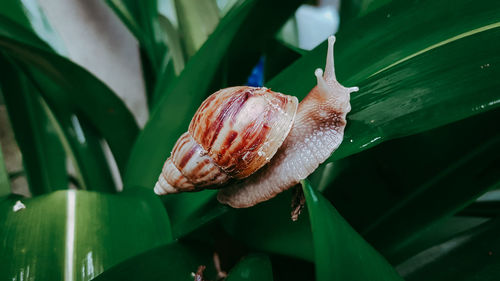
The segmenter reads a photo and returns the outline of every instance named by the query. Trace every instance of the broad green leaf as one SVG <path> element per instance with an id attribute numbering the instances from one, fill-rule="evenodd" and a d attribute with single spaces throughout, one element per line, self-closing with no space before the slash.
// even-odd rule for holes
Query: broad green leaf
<path id="1" fill-rule="evenodd" d="M 26 66 L 34 67 L 52 79 L 52 81 L 64 89 L 65 95 L 61 96 L 51 92 L 42 92 L 49 106 L 61 108 L 81 113 L 97 130 L 109 144 L 119 168 L 122 173 L 132 145 L 138 132 L 138 128 L 133 116 L 120 99 L 103 83 L 81 67 L 62 57 L 40 47 L 40 41 L 35 38 L 24 29 L 0 18 L 0 49 Z"/>
<path id="2" fill-rule="evenodd" d="M 341 2 L 340 13 L 340 17 L 342 26 L 352 20 L 367 14 L 393 1 L 391 0 L 349 0 Z"/>
<path id="3" fill-rule="evenodd" d="M 453 216 L 444 219 L 426 228 L 420 232 L 419 236 L 406 246 L 404 250 L 399 252 L 398 254 L 391 257 L 394 262 L 392 264 L 400 265 L 410 258 L 426 250 L 443 243 L 470 230 L 471 229 L 478 226 L 483 223 L 489 220 L 485 218 L 469 217 Z"/>
<path id="4" fill-rule="evenodd" d="M 123 281 L 132 280 L 155 281 L 161 280 L 190 281 L 194 280 L 193 275 L 201 264 L 207 266 L 207 270 L 205 276 L 212 276 L 214 272 L 211 253 L 202 247 L 177 243 L 172 244 L 161 246 L 129 259 L 110 269 L 93 280 L 98 281 L 107 281 L 118 280 Z M 215 280 L 209 277 L 208 280 Z"/>
<path id="5" fill-rule="evenodd" d="M 6 170 L 4 159 L 2 152 L 1 145 L 0 148 L 0 197 L 6 196 L 7 195 L 11 193 L 9 178 L 9 176 Z"/>
<path id="6" fill-rule="evenodd" d="M 44 109 L 44 101 L 40 98 L 37 90 L 20 70 L 13 65 L 7 60 L 1 57 L 0 62 L 2 66 L 0 70 L 0 85 L 8 111 L 10 119 L 17 143 L 23 155 L 23 164 L 30 190 L 33 195 L 37 195 L 60 189 L 64 189 L 68 188 L 68 178 L 66 170 L 66 155 L 53 123 Z"/>
<path id="7" fill-rule="evenodd" d="M 340 174 L 330 185 L 324 194 L 332 200 L 338 209 L 349 221 L 357 229 L 392 262 L 398 262 L 396 256 L 405 255 L 406 244 L 419 237 L 421 232 L 432 225 L 462 209 L 500 181 L 495 169 L 498 165 L 498 149 L 495 144 L 499 141 L 498 129 L 490 122 L 499 118 L 500 110 L 495 110 L 486 113 L 416 135 L 388 142 L 358 155 L 339 161 L 333 162 L 333 166 L 341 169 Z"/>
<path id="8" fill-rule="evenodd" d="M 90 280 L 108 268 L 128 258 L 144 251 L 171 241 L 168 219 L 159 200 L 148 194 L 139 193 L 126 195 L 101 194 L 93 192 L 68 190 L 70 191 L 59 191 L 29 199 L 12 196 L 8 198 L 2 198 L 0 202 L 0 253 L 0 263 L 3 267 L 0 271 L 0 279 L 5 280 Z"/>
<path id="9" fill-rule="evenodd" d="M 500 26 L 500 6 L 494 1 L 485 0 L 480 3 L 461 0 L 453 2 L 454 13 L 448 18 L 449 4 L 442 1 L 396 1 L 357 20 L 353 21 L 338 33 L 336 49 L 336 71 L 341 82 L 348 86 L 359 86 L 361 91 L 353 94 L 351 100 L 352 110 L 348 117 L 348 126 L 345 133 L 345 141 L 335 153 L 337 159 L 356 153 L 392 138 L 418 133 L 498 107 L 500 96 L 497 91 L 500 81 L 494 78 L 499 76 L 497 51 L 499 47 L 498 35 Z M 315 84 L 313 72 L 317 67 L 323 67 L 326 53 L 326 43 L 322 45 L 303 57 L 267 84 L 271 88 L 303 98 Z"/>
<path id="10" fill-rule="evenodd" d="M 303 181 L 302 183 L 310 218 L 314 244 L 314 253 L 316 269 L 316 280 L 403 280 L 396 272 L 388 262 L 378 253 L 344 220 L 327 199 L 324 198 L 321 194 L 314 191 L 307 181 Z"/>
<path id="11" fill-rule="evenodd" d="M 498 234 L 500 230 L 500 222 L 498 218 L 478 226 L 452 239 L 434 247 L 414 257 L 398 267 L 398 271 L 409 281 L 418 280 L 427 280 L 431 281 L 438 280 L 442 281 L 451 280 L 463 281 L 476 280 L 497 280 L 500 276 L 500 259 L 498 254 L 500 250 L 500 242 Z"/>
<path id="12" fill-rule="evenodd" d="M 219 11 L 215 1 L 196 1 L 196 2 L 188 0 L 174 0 L 179 26 L 179 30 L 183 37 L 183 42 L 188 56 L 190 57 L 194 55 L 207 39 L 212 32 L 213 32 L 219 21 Z"/>
<path id="13" fill-rule="evenodd" d="M 243 243 L 253 250 L 292 257 L 314 262 L 313 243 L 307 209 L 305 209 L 296 222 L 291 221 L 291 210 L 292 192 L 288 191 L 279 195 L 275 198 L 257 205 L 251 208 L 234 210 L 221 218 L 223 227 L 233 238 Z"/>
<path id="14" fill-rule="evenodd" d="M 419 231 L 442 218 L 455 213 L 474 201 L 478 197 L 488 190 L 500 185 L 500 176 L 498 172 L 500 168 L 500 134 L 497 137 L 466 153 L 455 163 L 446 168 L 439 174 L 418 188 L 408 196 L 393 207 L 366 229 L 364 233 L 369 241 L 376 241 L 377 245 L 381 251 L 388 255 L 394 254 L 404 248 L 407 243 L 419 236 Z M 386 237 L 391 232 L 391 238 Z M 443 203 L 443 198 L 447 199 Z"/>
<path id="15" fill-rule="evenodd" d="M 230 208 L 215 201 L 216 191 L 214 190 L 206 190 L 198 193 L 174 194 L 162 198 L 163 201 L 168 214 L 169 214 L 172 226 L 172 230 L 174 238 L 179 238 L 184 236 L 194 230 L 213 220 L 226 212 Z"/>
<path id="16" fill-rule="evenodd" d="M 237 53 L 245 49 L 245 43 L 249 50 L 255 50 L 256 46 L 255 42 L 269 38 L 278 27 L 294 10 L 299 4 L 300 0 L 288 1 L 273 1 L 270 7 L 270 2 L 261 0 L 249 0 L 239 2 L 221 21 L 215 30 L 203 46 L 189 61 L 184 70 L 175 82 L 168 85 L 167 89 L 159 97 L 158 104 L 152 113 L 149 121 L 137 140 L 131 156 L 124 180 L 125 187 L 134 186 L 153 187 L 163 164 L 170 152 L 177 138 L 185 131 L 190 120 L 202 99 L 208 94 L 209 87 L 223 57 L 229 52 Z M 252 34 L 252 40 L 247 39 Z M 262 25 L 267 26 L 264 31 Z M 272 9 L 275 5 L 278 9 Z M 260 20 L 256 20 L 258 14 Z"/>
<path id="17" fill-rule="evenodd" d="M 246 280 L 265 281 L 273 281 L 273 276 L 272 267 L 270 259 L 266 255 L 260 254 L 255 254 L 244 257 L 236 266 L 232 268 L 225 280 L 228 281 L 242 281 Z"/>

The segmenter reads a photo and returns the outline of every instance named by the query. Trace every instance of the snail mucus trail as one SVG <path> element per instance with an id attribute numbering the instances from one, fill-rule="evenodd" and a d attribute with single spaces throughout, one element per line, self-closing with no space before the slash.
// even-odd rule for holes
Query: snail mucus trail
<path id="1" fill-rule="evenodd" d="M 346 88 L 337 81 L 334 68 L 333 49 L 335 37 L 331 36 L 328 40 L 328 47 L 325 70 L 317 69 L 314 73 L 317 79 L 317 84 L 299 104 L 297 98 L 272 91 L 266 88 L 244 87 L 233 87 L 220 90 L 209 97 L 203 102 L 190 123 L 188 131 L 179 138 L 170 156 L 165 163 L 154 190 L 159 195 L 212 188 L 220 188 L 217 198 L 220 202 L 236 208 L 249 207 L 274 197 L 279 193 L 295 185 L 308 176 L 336 150 L 342 141 L 346 120 L 346 115 L 350 110 L 350 93 L 357 91 L 357 87 Z"/>

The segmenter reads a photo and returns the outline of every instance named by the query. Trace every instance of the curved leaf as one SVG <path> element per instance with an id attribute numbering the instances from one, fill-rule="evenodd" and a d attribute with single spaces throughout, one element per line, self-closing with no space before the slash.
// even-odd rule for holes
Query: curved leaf
<path id="1" fill-rule="evenodd" d="M 106 0 L 107 4 L 110 6 L 139 42 L 140 52 L 142 64 L 143 76 L 146 86 L 146 95 L 149 106 L 153 104 L 153 91 L 158 80 L 159 75 L 166 73 L 170 73 L 172 67 L 169 64 L 168 49 L 166 45 L 166 38 L 159 21 L 158 0 L 135 1 L 125 0 Z"/>
<path id="2" fill-rule="evenodd" d="M 388 255 L 394 255 L 413 239 L 419 236 L 419 231 L 442 218 L 453 214 L 462 209 L 488 190 L 500 185 L 500 176 L 497 171 L 500 170 L 500 135 L 494 138 L 464 154 L 462 158 L 442 171 L 441 173 L 424 184 L 381 216 L 368 227 L 364 233 L 369 241 L 377 241 L 377 245 L 381 251 Z M 447 202 L 442 202 L 445 197 Z M 390 233 L 391 238 L 386 237 Z"/>
<path id="3" fill-rule="evenodd" d="M 66 155 L 55 129 L 54 125 L 48 114 L 44 109 L 43 100 L 38 96 L 38 92 L 24 74 L 20 71 L 4 58 L 0 58 L 0 64 L 2 64 L 0 71 L 0 84 L 6 105 L 7 105 L 10 119 L 17 143 L 23 155 L 23 164 L 29 185 L 29 189 L 33 195 L 37 195 L 60 189 L 68 189 L 68 176 L 66 170 Z"/>
<path id="4" fill-rule="evenodd" d="M 50 109 L 44 104 L 45 111 L 59 133 L 59 137 L 64 138 L 64 142 L 69 143 L 66 147 L 67 151 L 74 161 L 74 165 L 80 174 L 78 186 L 86 189 L 95 190 L 115 191 L 114 185 L 100 142 L 100 138 L 95 132 L 95 128 L 90 128 L 87 124 L 79 125 L 75 115 L 67 111 L 67 109 L 57 108 L 57 118 L 54 117 Z M 11 36 L 22 41 L 36 46 L 48 51 L 56 50 L 59 54 L 63 54 L 61 42 L 53 32 L 36 2 L 24 2 L 7 0 L 1 3 L 8 6 L 3 8 L 4 16 L 11 19 L 21 25 L 30 30 L 40 38 L 44 39 L 45 43 L 23 30 L 18 32 L 15 28 L 12 28 Z M 31 77 L 37 80 L 38 91 L 60 96 L 64 96 L 65 92 L 59 88 L 48 78 L 40 71 L 29 67 L 25 70 L 30 73 Z M 60 176 L 66 177 L 65 163 L 63 163 L 64 171 L 60 172 Z M 30 159 L 30 153 L 24 154 L 24 159 Z M 15 27 L 11 22 L 7 21 L 5 23 Z M 47 44 L 51 45 L 52 49 L 48 48 Z M 66 124 L 61 126 L 60 122 Z M 23 126 L 20 123 L 21 130 Z"/>
<path id="5" fill-rule="evenodd" d="M 179 23 L 179 30 L 183 36 L 183 40 L 187 55 L 192 56 L 196 53 L 216 27 L 219 21 L 219 12 L 216 1 L 199 1 L 195 2 L 188 0 L 174 0 L 177 14 L 177 18 Z"/>
<path id="6" fill-rule="evenodd" d="M 242 281 L 246 280 L 265 281 L 273 281 L 273 276 L 271 262 L 269 258 L 265 255 L 261 254 L 255 254 L 247 256 L 242 260 L 233 268 L 231 270 L 225 280 L 228 281 Z"/>
<path id="7" fill-rule="evenodd" d="M 171 241 L 168 219 L 159 200 L 149 194 L 137 193 L 129 195 L 113 195 L 82 191 L 69 190 L 56 192 L 30 199 L 15 197 L 3 198 L 0 202 L 0 240 L 0 262 L 2 266 L 0 273 L 0 280 L 90 280 L 103 271 L 127 258 L 154 247 Z"/>
<path id="8" fill-rule="evenodd" d="M 39 47 L 39 41 L 31 36 L 27 31 L 0 18 L 0 48 L 13 57 L 26 65 L 35 67 L 47 75 L 58 85 L 65 90 L 66 96 L 61 96 L 51 92 L 44 92 L 44 97 L 50 106 L 64 108 L 80 113 L 91 122 L 103 137 L 107 140 L 118 166 L 122 172 L 138 131 L 138 128 L 133 116 L 120 99 L 103 83 L 81 67 L 64 58 Z"/>
<path id="9" fill-rule="evenodd" d="M 254 250 L 297 258 L 308 261 L 314 262 L 314 252 L 312 235 L 307 210 L 304 210 L 297 221 L 293 222 L 290 218 L 292 194 L 289 190 L 277 196 L 275 199 L 261 203 L 251 208 L 234 210 L 228 213 L 221 218 L 224 229 L 235 239 L 242 242 L 248 247 Z"/>
<path id="10" fill-rule="evenodd" d="M 442 281 L 451 280 L 463 281 L 474 280 L 496 280 L 500 274 L 499 268 L 500 262 L 498 253 L 500 250 L 500 242 L 498 234 L 500 230 L 500 221 L 498 218 L 478 226 L 471 230 L 449 240 L 420 254 L 398 267 L 398 271 L 409 281 L 418 280 L 427 280 L 431 281 L 438 280 Z"/>
<path id="11" fill-rule="evenodd" d="M 173 243 L 168 245 L 162 246 L 136 256 L 110 269 L 93 280 L 98 281 L 105 281 L 117 280 L 124 281 L 131 280 L 156 281 L 160 280 L 193 281 L 193 275 L 197 270 L 200 265 L 208 266 L 206 275 L 213 275 L 214 271 L 210 253 L 201 247 L 190 246 L 177 243 Z"/>
<path id="12" fill-rule="evenodd" d="M 116 188 L 101 143 L 102 138 L 91 124 L 83 116 L 78 116 L 67 108 L 57 107 L 50 110 L 46 105 L 46 110 L 55 125 L 61 139 L 71 160 L 78 176 L 78 187 L 88 190 L 95 190 L 109 192 L 116 192 Z M 50 95 L 64 96 L 66 92 L 37 69 L 31 68 L 26 69 L 37 83 L 37 87 L 40 92 Z"/>
<path id="13" fill-rule="evenodd" d="M 217 190 L 205 190 L 205 191 L 197 193 L 175 194 L 177 195 L 164 196 L 162 199 L 168 214 L 169 214 L 172 226 L 172 230 L 174 238 L 180 238 L 194 230 L 213 220 L 223 214 L 228 210 L 227 206 L 222 205 L 215 200 Z"/>
<path id="14" fill-rule="evenodd" d="M 403 280 L 396 272 L 389 263 L 352 229 L 348 223 L 342 218 L 331 204 L 321 194 L 314 191 L 307 181 L 303 181 L 302 183 L 310 218 L 314 244 L 316 271 L 316 280 L 396 280 Z"/>
<path id="15" fill-rule="evenodd" d="M 343 216 L 392 262 L 397 262 L 407 255 L 407 244 L 416 239 L 428 228 L 465 207 L 500 181 L 498 173 L 498 129 L 490 122 L 500 117 L 498 109 L 416 135 L 395 140 L 382 144 L 361 154 L 334 162 L 333 165 L 342 169 L 340 174 L 329 186 L 324 195 L 331 199 Z"/>
<path id="16" fill-rule="evenodd" d="M 42 10 L 37 1 L 4 0 L 0 4 L 0 15 L 6 17 L 27 29 L 30 30 L 40 38 L 60 55 L 66 55 L 61 40 L 51 27 Z"/>
<path id="17" fill-rule="evenodd" d="M 7 195 L 11 193 L 9 178 L 9 176 L 7 173 L 5 165 L 2 150 L 0 145 L 0 197 L 6 196 Z"/>

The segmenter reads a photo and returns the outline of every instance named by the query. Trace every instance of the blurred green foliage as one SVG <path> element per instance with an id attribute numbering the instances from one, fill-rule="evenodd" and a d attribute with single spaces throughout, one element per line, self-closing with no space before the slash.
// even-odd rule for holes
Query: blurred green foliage
<path id="1" fill-rule="evenodd" d="M 158 197 L 151 191 L 164 161 L 179 135 L 185 131 L 193 113 L 204 98 L 218 88 L 243 84 L 261 55 L 266 55 L 265 85 L 302 99 L 315 84 L 313 70 L 324 65 L 326 42 L 309 52 L 290 45 L 275 35 L 304 1 L 229 0 L 225 1 L 206 0 L 199 4 L 186 0 L 173 0 L 177 21 L 166 15 L 163 1 L 109 0 L 105 1 L 138 40 L 150 117 L 144 129 L 139 129 L 130 111 L 107 85 L 67 57 L 66 50 L 35 1 L 5 0 L 0 3 L 0 89 L 21 154 L 32 199 L 12 194 L 1 152 L 0 157 L 0 280 L 192 280 L 200 265 L 207 266 L 202 276 L 211 281 L 227 274 L 226 280 L 494 280 L 500 278 L 498 251 L 500 199 L 494 191 L 500 187 L 500 108 L 500 2 L 493 0 L 470 1 L 392 0 L 342 0 L 341 23 L 336 46 L 336 73 L 343 85 L 360 87 L 360 91 L 352 95 L 344 142 L 331 158 L 301 184 L 307 206 L 297 222 L 290 221 L 291 190 L 249 209 L 235 210 L 217 203 L 214 190 Z M 125 189 L 118 193 L 101 143 L 109 144 Z M 65 167 L 69 158 L 75 168 L 77 190 L 69 189 L 70 178 Z"/>

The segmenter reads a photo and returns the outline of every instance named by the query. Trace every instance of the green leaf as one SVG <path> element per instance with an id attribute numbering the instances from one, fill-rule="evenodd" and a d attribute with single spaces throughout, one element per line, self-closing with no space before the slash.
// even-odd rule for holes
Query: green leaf
<path id="1" fill-rule="evenodd" d="M 174 0 L 179 26 L 179 31 L 183 36 L 183 40 L 187 55 L 190 57 L 194 55 L 207 39 L 212 32 L 213 32 L 219 21 L 219 11 L 215 1 L 198 1 L 194 2 L 189 0 Z"/>
<path id="2" fill-rule="evenodd" d="M 56 107 L 52 111 L 45 106 L 49 116 L 52 120 L 71 160 L 78 176 L 78 186 L 83 189 L 110 192 L 116 192 L 116 188 L 111 173 L 110 169 L 101 144 L 102 139 L 95 128 L 83 116 L 78 116 L 66 108 Z M 63 96 L 66 94 L 64 89 L 56 84 L 43 73 L 32 67 L 27 69 L 33 79 L 36 80 L 39 91 L 46 94 L 51 95 Z"/>
<path id="3" fill-rule="evenodd" d="M 453 216 L 444 219 L 430 226 L 419 232 L 419 236 L 405 247 L 404 251 L 400 251 L 398 255 L 390 257 L 396 262 L 392 263 L 399 265 L 410 258 L 437 245 L 441 244 L 464 233 L 477 226 L 489 220 L 484 218 L 470 217 Z"/>
<path id="4" fill-rule="evenodd" d="M 184 70 L 175 83 L 169 84 L 164 93 L 159 89 L 161 95 L 157 105 L 153 111 L 149 121 L 137 140 L 131 156 L 124 181 L 125 187 L 134 186 L 153 187 L 161 168 L 176 140 L 186 128 L 198 105 L 208 93 L 208 89 L 223 58 L 230 50 L 235 53 L 246 51 L 247 46 L 249 50 L 253 50 L 257 47 L 255 43 L 270 37 L 275 29 L 290 15 L 299 4 L 300 0 L 288 1 L 273 1 L 270 7 L 270 2 L 261 0 L 250 0 L 239 2 L 221 21 L 219 25 L 199 51 L 190 59 Z M 252 40 L 248 40 L 249 34 L 253 34 Z M 267 29 L 261 28 L 264 22 Z M 258 14 L 260 20 L 256 20 Z"/>
<path id="5" fill-rule="evenodd" d="M 228 210 L 228 207 L 220 204 L 215 199 L 217 191 L 215 190 L 204 190 L 206 191 L 196 193 L 174 194 L 162 197 L 166 210 L 170 217 L 172 226 L 172 230 L 174 238 L 179 238 L 208 223 L 223 214 Z"/>
<path id="6" fill-rule="evenodd" d="M 173 25 L 168 18 L 160 14 L 159 19 L 159 23 L 164 35 L 167 44 L 169 48 L 169 52 L 171 57 L 171 62 L 175 71 L 175 75 L 170 75 L 173 77 L 169 79 L 167 79 L 168 75 L 164 74 L 160 76 L 164 78 L 160 80 L 159 79 L 158 83 L 166 83 L 165 85 L 156 87 L 165 88 L 174 76 L 175 78 L 179 75 L 184 68 L 186 59 L 184 55 L 184 51 L 181 45 L 181 35 L 177 29 Z M 167 67 L 163 68 L 166 69 Z"/>
<path id="7" fill-rule="evenodd" d="M 51 46 L 51 48 L 61 55 L 65 55 L 65 51 L 61 40 L 51 27 L 43 12 L 42 8 L 39 6 L 37 1 L 2 0 L 0 4 L 0 15 L 6 17 L 27 29 L 30 30 L 46 43 Z"/>
<path id="8" fill-rule="evenodd" d="M 126 0 L 106 0 L 106 2 L 113 10 L 122 21 L 129 30 L 137 39 L 141 45 L 147 44 L 145 35 L 143 33 L 142 28 L 139 22 L 139 19 L 137 3 L 136 1 Z"/>
<path id="9" fill-rule="evenodd" d="M 259 251 L 287 256 L 309 261 L 314 263 L 313 242 L 312 235 L 307 210 L 304 210 L 300 216 L 298 221 L 292 222 L 290 215 L 291 209 L 290 204 L 293 195 L 291 191 L 286 191 L 279 195 L 275 198 L 257 205 L 251 208 L 234 210 L 221 217 L 223 227 L 233 238 L 243 243 L 248 247 L 254 250 Z"/>
<path id="10" fill-rule="evenodd" d="M 0 197 L 6 196 L 7 195 L 11 193 L 9 178 L 9 176 L 6 170 L 6 169 L 2 152 L 1 145 L 0 148 Z"/>
<path id="11" fill-rule="evenodd" d="M 39 94 L 31 83 L 19 69 L 15 67 L 8 61 L 1 57 L 0 62 L 3 66 L 0 70 L 0 84 L 8 111 L 14 133 L 19 147 L 23 155 L 23 164 L 29 185 L 30 190 L 33 195 L 37 195 L 60 189 L 64 189 L 68 188 L 68 178 L 66 170 L 66 156 L 52 121 L 44 109 L 44 101 L 38 96 Z"/>
<path id="12" fill-rule="evenodd" d="M 0 238 L 0 262 L 2 266 L 0 273 L 0 280 L 90 280 L 101 272 L 125 259 L 152 248 L 171 241 L 168 219 L 159 200 L 148 194 L 138 193 L 126 195 L 113 195 L 82 191 L 69 190 L 56 192 L 30 199 L 23 199 L 15 196 L 0 199 Z M 13 209 L 21 203 L 24 204 L 25 208 Z"/>
<path id="13" fill-rule="evenodd" d="M 336 71 L 343 85 L 360 87 L 360 91 L 351 96 L 352 111 L 348 116 L 348 125 L 345 132 L 345 141 L 335 153 L 336 160 L 359 152 L 389 139 L 417 133 L 496 108 L 500 97 L 497 90 L 500 84 L 498 62 L 499 57 L 495 55 L 499 47 L 498 35 L 500 26 L 500 5 L 492 5 L 493 1 L 484 0 L 480 3 L 461 0 L 454 2 L 454 14 L 442 21 L 449 9 L 449 3 L 441 1 L 396 1 L 357 20 L 353 21 L 338 33 L 336 49 Z M 327 44 L 323 44 L 300 59 L 271 81 L 266 86 L 288 94 L 304 97 L 315 84 L 313 72 L 317 67 L 323 67 Z"/>
<path id="14" fill-rule="evenodd" d="M 25 66 L 35 67 L 49 77 L 64 90 L 65 95 L 61 96 L 48 91 L 42 93 L 50 107 L 64 108 L 79 113 L 92 123 L 99 133 L 108 143 L 120 170 L 122 173 L 127 160 L 133 143 L 138 132 L 138 128 L 133 116 L 120 99 L 103 83 L 83 68 L 62 57 L 51 52 L 39 46 L 42 44 L 27 31 L 0 18 L 0 48 Z M 42 87 L 39 83 L 37 86 Z"/>
<path id="15" fill-rule="evenodd" d="M 333 166 L 340 169 L 340 175 L 335 178 L 324 194 L 332 200 L 340 212 L 371 242 L 392 262 L 398 262 L 403 257 L 408 255 L 406 245 L 420 236 L 421 232 L 443 219 L 452 215 L 474 201 L 474 199 L 495 186 L 500 180 L 498 173 L 498 131 L 491 121 L 500 118 L 500 109 L 489 112 L 416 135 L 388 142 L 353 157 L 333 162 Z"/>
<path id="16" fill-rule="evenodd" d="M 409 281 L 418 280 L 427 280 L 431 281 L 438 280 L 442 281 L 451 280 L 463 281 L 476 280 L 496 280 L 500 275 L 500 257 L 498 254 L 500 250 L 500 242 L 498 234 L 500 230 L 500 219 L 494 219 L 441 244 L 418 255 L 398 267 L 398 271 Z"/>
<path id="17" fill-rule="evenodd" d="M 131 280 L 156 281 L 160 280 L 193 281 L 193 273 L 195 273 L 200 265 L 210 266 L 207 269 L 209 275 L 214 271 L 211 262 L 211 253 L 207 251 L 202 247 L 177 243 L 167 245 L 156 248 L 142 254 L 134 257 L 108 270 L 93 280 L 98 281 L 108 281 L 117 280 L 124 281 Z"/>
<path id="18" fill-rule="evenodd" d="M 389 255 L 399 252 L 409 241 L 419 236 L 419 232 L 440 219 L 455 213 L 474 201 L 478 197 L 488 190 L 500 185 L 500 176 L 497 172 L 500 168 L 500 135 L 494 138 L 464 154 L 457 162 L 444 169 L 441 173 L 419 187 L 407 197 L 391 208 L 370 225 L 364 233 L 369 241 L 377 241 L 377 245 L 381 251 Z M 389 232 L 391 238 L 386 237 Z M 445 197 L 447 202 L 442 202 Z"/>
<path id="19" fill-rule="evenodd" d="M 343 26 L 350 21 L 357 18 L 367 14 L 389 3 L 394 2 L 391 0 L 350 0 L 342 2 L 340 12 L 341 26 Z"/>
<path id="20" fill-rule="evenodd" d="M 271 263 L 270 259 L 266 255 L 260 254 L 255 254 L 244 257 L 234 268 L 232 268 L 225 280 L 228 281 L 242 281 L 246 280 L 271 281 L 273 280 L 273 276 Z"/>
<path id="21" fill-rule="evenodd" d="M 163 74 L 167 71 L 168 63 L 168 51 L 166 44 L 164 33 L 159 22 L 158 1 L 156 0 L 134 1 L 126 0 L 106 0 L 107 4 L 111 7 L 129 29 L 139 42 L 140 52 L 143 71 L 143 75 L 146 86 L 146 95 L 149 106 L 153 104 L 153 91 L 158 80 L 158 76 Z"/>
<path id="22" fill-rule="evenodd" d="M 316 280 L 403 280 L 396 272 L 389 263 L 366 242 L 339 214 L 326 198 L 314 191 L 307 181 L 302 181 L 303 189 L 307 203 L 313 236 L 314 244 L 316 271 Z"/>

